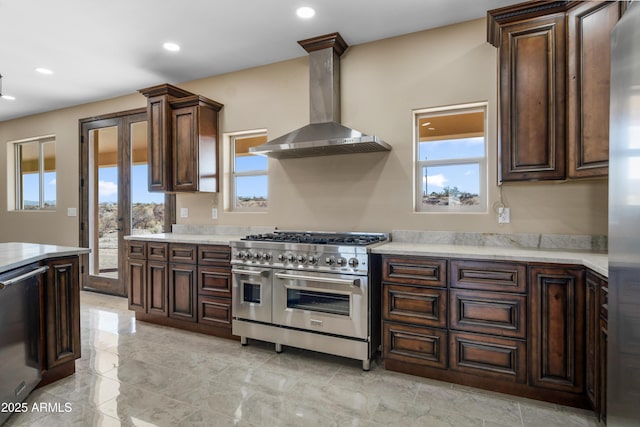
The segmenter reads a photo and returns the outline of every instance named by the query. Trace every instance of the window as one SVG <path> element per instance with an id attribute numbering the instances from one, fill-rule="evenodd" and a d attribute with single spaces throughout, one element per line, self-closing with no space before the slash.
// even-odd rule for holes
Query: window
<path id="1" fill-rule="evenodd" d="M 14 143 L 15 151 L 15 166 L 16 175 L 15 184 L 15 210 L 53 210 L 56 206 L 56 163 L 55 140 L 52 136 L 28 140 Z"/>
<path id="2" fill-rule="evenodd" d="M 414 131 L 416 167 L 415 179 L 416 211 L 421 212 L 487 212 L 486 134 L 486 103 L 481 103 L 420 110 L 414 112 Z"/>
<path id="3" fill-rule="evenodd" d="M 265 132 L 253 133 L 245 133 L 232 135 L 230 139 L 231 143 L 231 178 L 230 182 L 231 188 L 231 209 L 235 211 L 255 211 L 266 210 L 268 203 L 268 161 L 267 157 L 256 155 L 249 153 L 249 148 L 267 143 L 267 136 Z"/>

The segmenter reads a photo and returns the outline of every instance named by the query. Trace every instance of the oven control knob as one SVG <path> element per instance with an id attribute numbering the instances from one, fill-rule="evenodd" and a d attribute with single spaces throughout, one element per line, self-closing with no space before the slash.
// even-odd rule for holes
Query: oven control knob
<path id="1" fill-rule="evenodd" d="M 294 255 L 290 254 L 287 257 L 287 261 L 291 263 L 292 263 L 296 260 L 295 259 Z"/>
<path id="2" fill-rule="evenodd" d="M 310 256 L 308 262 L 312 265 L 316 265 L 318 261 L 317 257 L 313 256 Z"/>
<path id="3" fill-rule="evenodd" d="M 259 261 L 262 257 L 262 254 L 261 254 L 257 252 L 255 253 L 253 253 L 253 258 L 255 261 Z"/>
<path id="4" fill-rule="evenodd" d="M 236 253 L 235 256 L 236 259 L 243 259 L 244 257 L 244 256 L 243 252 L 240 251 Z"/>
<path id="5" fill-rule="evenodd" d="M 265 261 L 270 261 L 272 258 L 272 254 L 270 253 L 263 253 L 262 255 L 262 259 Z"/>
<path id="6" fill-rule="evenodd" d="M 283 262 L 285 261 L 285 255 L 281 253 L 280 255 L 279 253 L 277 257 L 278 261 Z"/>
<path id="7" fill-rule="evenodd" d="M 297 258 L 298 263 L 303 264 L 305 264 L 307 261 L 307 257 L 304 255 L 298 255 Z"/>
<path id="8" fill-rule="evenodd" d="M 241 251 L 237 253 L 237 258 L 243 260 L 248 258 L 248 254 L 246 252 L 242 251 Z"/>
<path id="9" fill-rule="evenodd" d="M 336 262 L 338 266 L 345 266 L 347 264 L 347 260 L 344 258 L 339 258 Z"/>
<path id="10" fill-rule="evenodd" d="M 331 266 L 335 264 L 336 262 L 336 261 L 335 257 L 331 256 L 332 257 L 327 257 L 325 260 L 326 264 L 327 264 Z"/>
<path id="11" fill-rule="evenodd" d="M 348 262 L 349 266 L 353 268 L 357 267 L 359 263 L 357 259 L 355 258 L 350 258 Z"/>

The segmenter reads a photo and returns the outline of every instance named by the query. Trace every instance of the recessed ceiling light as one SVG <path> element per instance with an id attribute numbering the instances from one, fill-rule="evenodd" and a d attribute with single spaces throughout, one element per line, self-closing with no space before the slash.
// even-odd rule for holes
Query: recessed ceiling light
<path id="1" fill-rule="evenodd" d="M 164 49 L 165 49 L 169 51 L 174 52 L 180 51 L 180 47 L 178 44 L 171 42 L 167 42 L 163 44 Z"/>
<path id="2" fill-rule="evenodd" d="M 12 101 L 16 99 L 15 97 L 8 95 L 2 95 L 1 98 L 4 99 Z"/>
<path id="3" fill-rule="evenodd" d="M 310 7 L 301 7 L 296 10 L 296 12 L 297 16 L 301 18 L 308 19 L 314 16 L 315 14 L 315 10 Z"/>
<path id="4" fill-rule="evenodd" d="M 436 129 L 432 127 L 430 127 L 429 126 L 428 130 L 432 131 Z"/>
<path id="5" fill-rule="evenodd" d="M 49 69 L 40 67 L 38 68 L 37 68 L 34 70 L 42 74 L 49 75 L 53 74 L 53 71 Z"/>
<path id="6" fill-rule="evenodd" d="M 427 126 L 431 124 L 431 122 L 427 122 L 425 123 L 424 123 L 420 126 Z"/>

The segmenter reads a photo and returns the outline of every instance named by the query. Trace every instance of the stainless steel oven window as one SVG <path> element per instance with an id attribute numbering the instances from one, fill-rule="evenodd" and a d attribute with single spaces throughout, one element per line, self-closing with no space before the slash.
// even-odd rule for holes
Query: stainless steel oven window
<path id="1" fill-rule="evenodd" d="M 349 294 L 339 294 L 331 292 L 322 292 L 299 289 L 293 289 L 289 288 L 287 291 L 287 308 L 298 309 L 345 316 L 350 316 L 351 312 L 351 299 Z"/>

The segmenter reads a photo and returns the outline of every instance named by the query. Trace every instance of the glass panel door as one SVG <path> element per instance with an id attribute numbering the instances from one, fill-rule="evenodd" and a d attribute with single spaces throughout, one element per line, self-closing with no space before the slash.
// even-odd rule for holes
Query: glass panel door
<path id="1" fill-rule="evenodd" d="M 175 221 L 175 198 L 161 193 L 149 193 L 147 179 L 148 162 L 147 155 L 147 123 L 145 110 L 134 111 L 81 122 L 80 174 L 81 178 L 80 202 L 80 245 L 91 249 L 90 255 L 82 260 L 82 281 L 84 289 L 125 296 L 127 292 L 125 272 L 126 258 L 124 235 L 161 233 Z"/>

